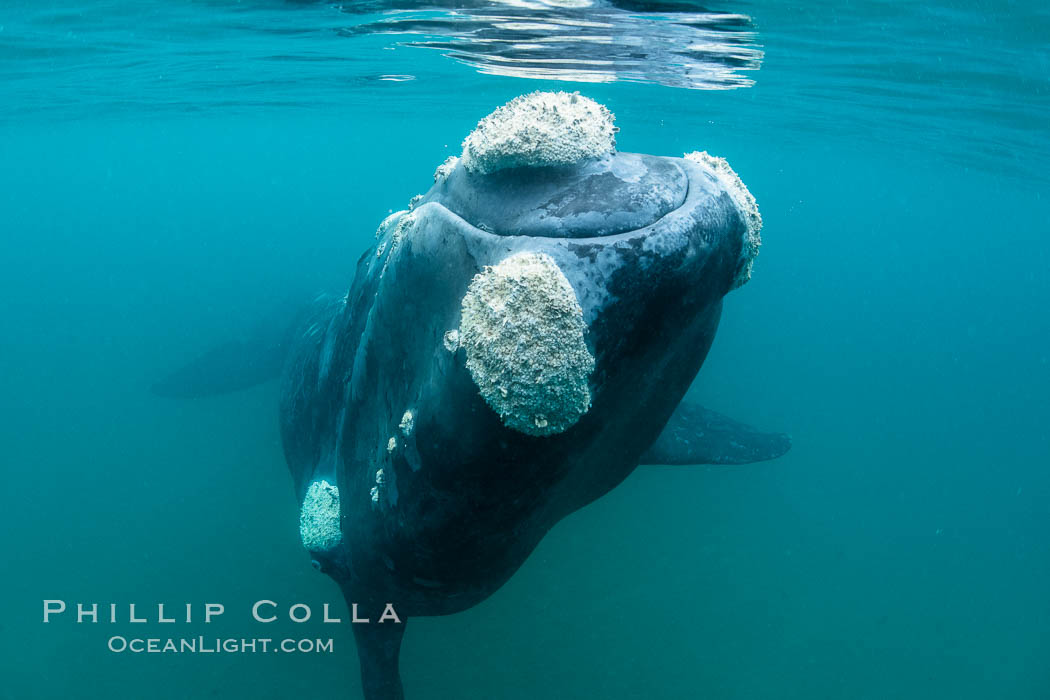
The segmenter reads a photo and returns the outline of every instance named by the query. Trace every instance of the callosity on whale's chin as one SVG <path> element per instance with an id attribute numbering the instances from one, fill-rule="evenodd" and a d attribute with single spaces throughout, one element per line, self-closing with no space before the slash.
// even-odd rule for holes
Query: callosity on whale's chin
<path id="1" fill-rule="evenodd" d="M 503 585 L 555 522 L 621 483 L 662 431 L 699 369 L 714 338 L 724 294 L 748 280 L 762 225 L 753 198 L 726 162 L 703 153 L 671 158 L 616 152 L 612 113 L 578 93 L 536 93 L 519 98 L 485 118 L 465 141 L 463 155 L 439 165 L 431 189 L 380 224 L 376 245 L 360 259 L 352 287 L 344 298 L 320 302 L 286 368 L 281 409 L 282 434 L 302 505 L 301 532 L 304 544 L 352 600 L 392 603 L 402 615 L 438 615 L 469 608 Z M 389 664 L 361 631 L 358 635 L 368 698 L 400 697 L 391 688 Z"/>

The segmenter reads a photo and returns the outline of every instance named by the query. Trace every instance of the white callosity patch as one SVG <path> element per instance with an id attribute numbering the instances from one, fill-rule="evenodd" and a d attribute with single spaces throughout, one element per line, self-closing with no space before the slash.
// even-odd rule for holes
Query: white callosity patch
<path id="1" fill-rule="evenodd" d="M 746 229 L 740 262 L 734 279 L 733 288 L 738 288 L 750 280 L 754 260 L 758 253 L 761 243 L 762 219 L 755 199 L 737 174 L 729 165 L 726 159 L 713 156 L 704 151 L 685 154 L 686 159 L 706 166 L 712 170 L 723 186 L 737 208 L 745 224 Z"/>
<path id="2" fill-rule="evenodd" d="M 385 490 L 385 475 L 383 469 L 377 469 L 375 476 L 375 484 L 370 491 L 370 496 L 373 506 L 378 505 L 382 497 Z"/>
<path id="3" fill-rule="evenodd" d="M 377 230 L 376 236 L 381 239 L 376 249 L 376 258 L 381 259 L 384 253 L 388 253 L 387 259 L 383 260 L 380 276 L 384 275 L 391 261 L 404 239 L 409 235 L 416 223 L 417 219 L 417 214 L 407 209 L 394 213 L 384 219 Z"/>
<path id="4" fill-rule="evenodd" d="M 312 551 L 323 551 L 330 550 L 341 542 L 342 538 L 340 527 L 340 507 L 339 488 L 322 479 L 311 483 L 303 500 L 300 517 L 300 533 L 302 542 L 305 548 Z"/>
<path id="5" fill-rule="evenodd" d="M 416 221 L 416 214 L 408 213 L 400 217 L 390 236 L 390 242 L 391 252 L 398 247 L 404 238 L 412 228 Z"/>
<path id="6" fill-rule="evenodd" d="M 391 226 L 398 222 L 403 215 L 407 213 L 407 210 L 400 210 L 390 214 L 381 222 L 376 231 L 375 235 L 376 239 L 380 238 L 387 233 Z"/>
<path id="7" fill-rule="evenodd" d="M 535 92 L 514 99 L 481 120 L 464 142 L 462 164 L 471 172 L 485 174 L 508 168 L 524 167 L 565 166 L 611 154 L 615 148 L 614 116 L 608 109 L 594 101 L 577 93 L 555 92 Z"/>
<path id="8" fill-rule="evenodd" d="M 584 340 L 586 328 L 581 308 L 572 286 L 552 258 L 546 254 L 518 253 L 475 276 L 462 302 L 459 344 L 465 349 L 467 367 L 482 396 L 508 427 L 530 435 L 545 436 L 564 432 L 589 410 L 591 397 L 587 381 L 596 364 Z"/>
<path id="9" fill-rule="evenodd" d="M 450 352 L 456 352 L 460 345 L 459 333 L 458 329 L 451 329 L 453 330 L 446 331 L 443 336 L 443 344 L 446 350 Z"/>
<path id="10" fill-rule="evenodd" d="M 414 428 L 414 418 L 413 414 L 410 410 L 406 410 L 403 415 L 399 425 L 399 427 L 402 433 L 406 438 L 411 436 Z"/>
<path id="11" fill-rule="evenodd" d="M 458 156 L 449 156 L 445 161 L 436 168 L 434 175 L 434 182 L 436 183 L 448 177 L 455 168 L 459 161 Z"/>

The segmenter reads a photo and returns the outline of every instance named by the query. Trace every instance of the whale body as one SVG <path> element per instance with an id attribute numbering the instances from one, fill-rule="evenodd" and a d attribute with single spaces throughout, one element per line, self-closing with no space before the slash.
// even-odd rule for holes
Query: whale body
<path id="1" fill-rule="evenodd" d="M 726 293 L 749 279 L 760 223 L 753 198 L 725 162 L 702 153 L 678 159 L 615 151 L 611 114 L 585 97 L 563 93 L 533 93 L 496 110 L 468 137 L 462 157 L 441 164 L 429 191 L 381 223 L 374 245 L 361 256 L 347 294 L 317 298 L 279 342 L 266 343 L 260 367 L 282 366 L 279 414 L 283 447 L 302 508 L 300 534 L 314 564 L 337 582 L 348 600 L 376 613 L 390 604 L 401 621 L 354 625 L 366 699 L 403 698 L 397 660 L 407 617 L 453 614 L 481 602 L 507 581 L 556 522 L 618 486 L 639 464 L 737 464 L 775 458 L 790 449 L 788 436 L 758 431 L 682 400 L 712 345 Z M 243 343 L 214 351 L 155 387 L 163 395 L 195 395 L 251 383 L 262 371 L 250 366 L 243 380 L 230 380 L 246 362 Z"/>

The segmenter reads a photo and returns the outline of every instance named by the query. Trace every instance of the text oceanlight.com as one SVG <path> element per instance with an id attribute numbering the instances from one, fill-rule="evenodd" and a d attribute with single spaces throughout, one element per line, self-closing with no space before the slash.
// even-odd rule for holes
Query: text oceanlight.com
<path id="1" fill-rule="evenodd" d="M 237 639 L 233 638 L 206 638 L 202 636 L 194 638 L 163 639 L 155 638 L 128 638 L 121 636 L 112 636 L 108 642 L 108 649 L 113 653 L 265 653 L 272 652 L 295 653 L 332 653 L 334 648 L 333 639 L 287 639 L 277 640 L 266 638 Z"/>

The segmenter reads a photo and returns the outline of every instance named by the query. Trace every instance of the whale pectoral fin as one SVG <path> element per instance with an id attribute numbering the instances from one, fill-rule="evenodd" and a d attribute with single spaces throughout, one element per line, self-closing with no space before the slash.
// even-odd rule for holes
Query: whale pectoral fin
<path id="1" fill-rule="evenodd" d="M 211 349 L 153 384 L 151 389 L 154 394 L 167 398 L 196 398 L 222 394 L 248 388 L 272 379 L 279 374 L 286 353 L 280 344 L 256 343 L 249 339 L 231 341 Z"/>
<path id="2" fill-rule="evenodd" d="M 737 465 L 774 459 L 786 453 L 791 448 L 791 440 L 788 435 L 780 433 L 764 433 L 697 404 L 683 401 L 672 415 L 664 429 L 652 446 L 642 456 L 639 464 L 662 464 L 671 465 L 704 464 Z"/>
<path id="3" fill-rule="evenodd" d="M 243 332 L 239 337 L 212 348 L 155 382 L 151 388 L 152 393 L 162 397 L 179 399 L 208 397 L 246 389 L 278 377 L 293 344 L 293 336 L 307 316 L 325 304 L 329 297 L 321 295 L 308 305 L 293 297 L 287 302 L 275 304 L 268 315 Z"/>
<path id="4" fill-rule="evenodd" d="M 406 619 L 396 623 L 388 621 L 380 624 L 373 620 L 368 623 L 356 623 L 352 625 L 358 653 L 364 700 L 404 700 L 404 693 L 399 671 L 399 657 Z"/>

